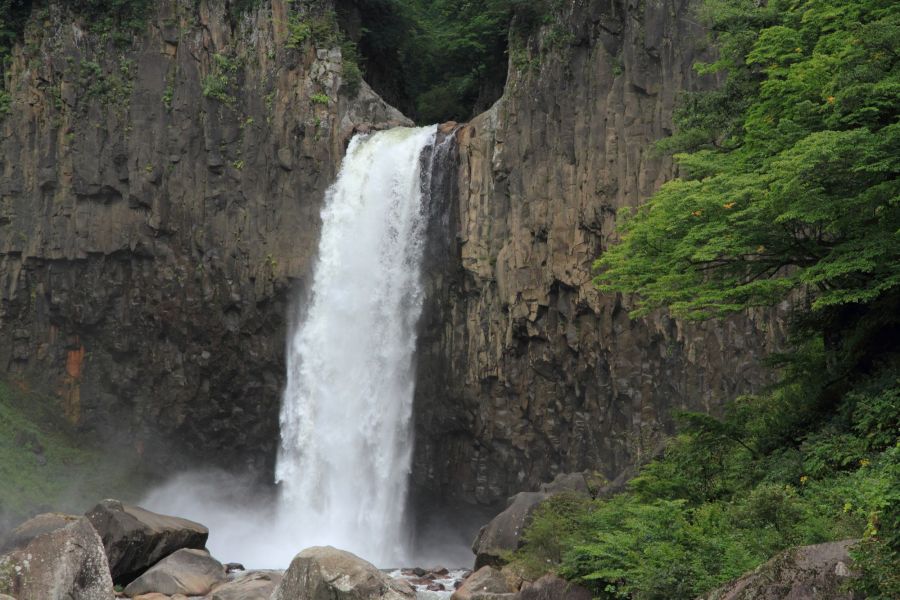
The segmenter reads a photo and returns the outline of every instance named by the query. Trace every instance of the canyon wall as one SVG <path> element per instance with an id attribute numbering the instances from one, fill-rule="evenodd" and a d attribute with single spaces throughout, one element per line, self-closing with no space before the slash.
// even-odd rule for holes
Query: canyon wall
<path id="1" fill-rule="evenodd" d="M 428 266 L 432 296 L 426 311 L 420 354 L 416 421 L 417 447 L 413 478 L 419 500 L 450 496 L 484 504 L 498 503 L 518 490 L 534 490 L 560 472 L 590 470 L 610 479 L 629 466 L 659 451 L 661 441 L 673 432 L 674 413 L 681 410 L 716 411 L 727 400 L 765 383 L 758 361 L 778 336 L 764 316 L 749 316 L 721 323 L 683 324 L 660 313 L 636 321 L 628 317 L 629 298 L 599 294 L 592 284 L 592 263 L 613 240 L 617 217 L 642 202 L 675 173 L 671 159 L 653 150 L 654 142 L 672 132 L 674 106 L 681 91 L 708 88 L 717 82 L 698 78 L 691 66 L 710 52 L 689 0 L 576 0 L 563 3 L 552 22 L 529 36 L 513 32 L 509 76 L 504 96 L 492 109 L 458 131 L 458 180 L 443 219 L 452 233 Z"/>
<path id="2" fill-rule="evenodd" d="M 235 15 L 224 0 L 168 0 L 156 3 L 145 27 L 122 41 L 56 3 L 35 13 L 5 72 L 12 110 L 0 122 L 0 377 L 46 393 L 85 435 L 167 470 L 198 462 L 254 472 L 269 481 L 275 456 L 287 321 L 308 280 L 319 233 L 321 203 L 353 131 L 362 125 L 387 126 L 405 121 L 364 83 L 357 94 L 342 89 L 340 50 L 291 42 L 289 1 L 271 0 Z M 442 153 L 426 272 L 430 292 L 420 334 L 413 487 L 416 500 L 439 497 L 490 505 L 563 472 L 588 469 L 610 477 L 656 451 L 679 409 L 716 411 L 725 400 L 764 383 L 758 361 L 777 335 L 764 318 L 749 316 L 719 324 L 684 325 L 661 314 L 630 321 L 627 298 L 598 294 L 591 284 L 591 263 L 614 240 L 614 225 L 623 208 L 639 204 L 675 172 L 671 160 L 653 151 L 653 143 L 671 131 L 674 105 L 680 91 L 715 85 L 694 75 L 690 65 L 709 50 L 686 0 L 568 0 L 558 5 L 552 24 L 513 37 L 505 95 L 491 110 L 454 132 L 458 144 Z"/>
<path id="3" fill-rule="evenodd" d="M 6 73 L 12 111 L 0 121 L 0 377 L 46 393 L 90 441 L 112 444 L 118 455 L 134 455 L 162 468 L 177 468 L 196 460 L 253 472 L 270 481 L 278 437 L 278 409 L 284 374 L 285 323 L 292 312 L 292 296 L 302 292 L 318 242 L 321 201 L 339 166 L 348 138 L 357 124 L 396 124 L 406 120 L 363 84 L 358 93 L 342 93 L 340 50 L 290 43 L 290 2 L 273 0 L 233 15 L 224 0 L 168 0 L 156 3 L 139 31 L 103 30 L 87 15 L 72 14 L 62 2 L 34 12 Z"/>

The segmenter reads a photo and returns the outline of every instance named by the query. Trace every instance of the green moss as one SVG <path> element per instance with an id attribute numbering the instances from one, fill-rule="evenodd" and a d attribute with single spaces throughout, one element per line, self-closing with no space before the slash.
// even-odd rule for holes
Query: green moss
<path id="1" fill-rule="evenodd" d="M 114 453 L 109 453 L 79 436 L 61 415 L 62 411 L 54 399 L 36 393 L 22 390 L 17 384 L 0 381 L 0 482 L 0 526 L 12 525 L 38 512 L 56 510 L 81 512 L 103 497 L 119 497 L 134 500 L 141 491 L 142 472 Z"/>

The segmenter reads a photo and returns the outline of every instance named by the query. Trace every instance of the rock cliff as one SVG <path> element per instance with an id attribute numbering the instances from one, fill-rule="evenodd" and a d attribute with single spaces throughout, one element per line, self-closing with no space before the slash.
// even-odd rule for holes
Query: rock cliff
<path id="1" fill-rule="evenodd" d="M 661 314 L 635 321 L 628 318 L 628 299 L 599 294 L 591 284 L 591 264 L 613 240 L 616 218 L 645 200 L 674 173 L 672 160 L 654 151 L 653 143 L 671 132 L 673 110 L 680 92 L 716 85 L 695 75 L 691 65 L 709 52 L 688 0 L 577 0 L 563 3 L 551 24 L 528 36 L 513 32 L 506 92 L 497 104 L 458 132 L 458 174 L 443 218 L 452 233 L 431 259 L 429 284 L 433 292 L 426 313 L 420 351 L 416 422 L 417 446 L 413 480 L 421 497 L 457 495 L 469 502 L 496 503 L 517 491 L 534 489 L 560 472 L 595 470 L 612 479 L 626 467 L 658 450 L 661 439 L 673 431 L 673 413 L 680 410 L 715 411 L 724 401 L 763 383 L 758 361 L 776 335 L 763 314 L 717 324 L 684 325 Z"/>
<path id="2" fill-rule="evenodd" d="M 153 2 L 147 21 L 133 34 L 107 30 L 59 2 L 35 11 L 5 73 L 12 100 L 10 113 L 0 122 L 0 375 L 54 394 L 69 420 L 92 437 L 116 444 L 116 454 L 135 454 L 156 465 L 175 466 L 197 458 L 256 472 L 269 479 L 277 445 L 279 396 L 283 378 L 283 348 L 292 290 L 302 290 L 316 248 L 321 200 L 340 163 L 346 141 L 357 124 L 396 124 L 405 119 L 363 84 L 358 93 L 342 93 L 340 51 L 290 39 L 290 1 L 270 0 L 238 14 L 223 0 Z M 330 2 L 324 1 L 310 10 L 329 10 Z"/>
<path id="3" fill-rule="evenodd" d="M 342 88 L 341 51 L 296 40 L 291 31 L 288 0 L 262 0 L 241 13 L 225 0 L 156 2 L 146 24 L 131 36 L 112 36 L 57 1 L 35 12 L 5 74 L 12 110 L 0 123 L 0 376 L 53 393 L 68 419 L 84 431 L 152 464 L 176 468 L 197 459 L 271 477 L 277 442 L 279 396 L 283 381 L 285 324 L 294 294 L 302 294 L 316 250 L 322 195 L 336 173 L 349 135 L 361 124 L 390 125 L 404 120 L 364 83 L 357 94 Z M 429 294 L 420 342 L 413 486 L 418 498 L 451 496 L 471 503 L 492 504 L 519 490 L 535 489 L 559 473 L 595 469 L 609 477 L 656 450 L 679 408 L 713 411 L 724 401 L 763 382 L 756 363 L 776 334 L 763 317 L 749 316 L 722 324 L 685 325 L 660 314 L 634 322 L 627 317 L 628 299 L 599 295 L 591 285 L 591 263 L 613 239 L 614 224 L 624 208 L 639 204 L 674 173 L 671 161 L 651 148 L 672 129 L 672 114 L 678 92 L 715 84 L 696 77 L 690 65 L 708 50 L 685 0 L 572 0 L 557 4 L 554 20 L 533 33 L 514 33 L 505 95 L 493 108 L 456 132 L 457 147 L 442 147 L 442 169 L 432 182 L 445 201 L 434 214 L 427 272 Z"/>

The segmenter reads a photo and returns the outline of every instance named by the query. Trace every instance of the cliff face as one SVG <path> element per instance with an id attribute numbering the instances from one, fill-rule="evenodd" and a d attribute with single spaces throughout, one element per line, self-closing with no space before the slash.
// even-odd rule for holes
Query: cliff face
<path id="1" fill-rule="evenodd" d="M 723 402 L 764 382 L 758 362 L 774 334 L 763 317 L 746 317 L 718 324 L 685 325 L 660 314 L 636 321 L 628 319 L 628 299 L 598 293 L 591 284 L 591 264 L 613 240 L 616 216 L 643 202 L 674 173 L 671 160 L 652 152 L 653 143 L 671 131 L 673 109 L 679 92 L 715 84 L 698 78 L 691 68 L 705 50 L 706 33 L 697 26 L 687 0 L 576 0 L 567 2 L 555 24 L 510 49 L 510 77 L 502 100 L 459 132 L 458 179 L 446 220 L 455 236 L 444 244 L 444 269 L 438 260 L 429 267 L 431 295 L 421 341 L 416 421 L 417 449 L 413 480 L 420 496 L 459 496 L 470 502 L 494 503 L 519 490 L 533 490 L 558 473 L 595 469 L 610 477 L 657 450 L 662 437 L 673 430 L 673 412 L 686 409 L 716 412 Z"/>
<path id="2" fill-rule="evenodd" d="M 118 452 L 142 455 L 150 462 L 166 466 L 193 457 L 250 469 L 268 478 L 278 439 L 278 406 L 283 377 L 283 346 L 292 290 L 303 288 L 316 248 L 321 200 L 339 165 L 346 141 L 357 123 L 396 123 L 405 120 L 364 85 L 358 94 L 341 93 L 341 51 L 288 46 L 289 2 L 273 0 L 240 15 L 229 14 L 223 0 L 153 2 L 147 25 L 132 39 L 117 43 L 60 3 L 35 14 L 5 76 L 13 98 L 11 113 L 0 122 L 0 374 L 55 395 L 69 420 L 96 437 L 115 443 Z"/>

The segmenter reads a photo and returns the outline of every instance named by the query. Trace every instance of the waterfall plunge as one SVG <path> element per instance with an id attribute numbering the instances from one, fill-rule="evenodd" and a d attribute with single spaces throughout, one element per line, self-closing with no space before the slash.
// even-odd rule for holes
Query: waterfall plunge
<path id="1" fill-rule="evenodd" d="M 223 473 L 183 473 L 147 495 L 140 503 L 152 510 L 193 519 L 210 527 L 209 550 L 222 561 L 239 561 L 252 568 L 286 568 L 297 552 L 312 545 L 330 545 L 350 551 L 382 567 L 409 564 L 403 518 L 413 439 L 410 425 L 414 387 L 413 357 L 423 297 L 420 275 L 427 213 L 423 191 L 431 188 L 433 164 L 443 147 L 426 152 L 436 139 L 436 128 L 396 129 L 353 139 L 338 178 L 326 196 L 318 257 L 310 296 L 299 311 L 289 335 L 287 353 L 288 370 L 281 417 L 281 444 L 275 477 L 281 483 L 280 496 L 274 504 L 260 499 L 252 483 Z M 432 157 L 423 173 L 423 152 Z"/>
<path id="2" fill-rule="evenodd" d="M 280 521 L 296 534 L 296 550 L 311 545 L 332 545 L 355 553 L 381 566 L 402 564 L 406 557 L 403 519 L 412 447 L 410 425 L 414 387 L 413 357 L 423 296 L 420 274 L 425 225 L 421 154 L 435 139 L 435 128 L 395 129 L 352 140 L 338 179 L 327 195 L 311 300 L 289 339 L 287 381 L 281 415 L 281 444 L 275 477 L 281 484 Z"/>

